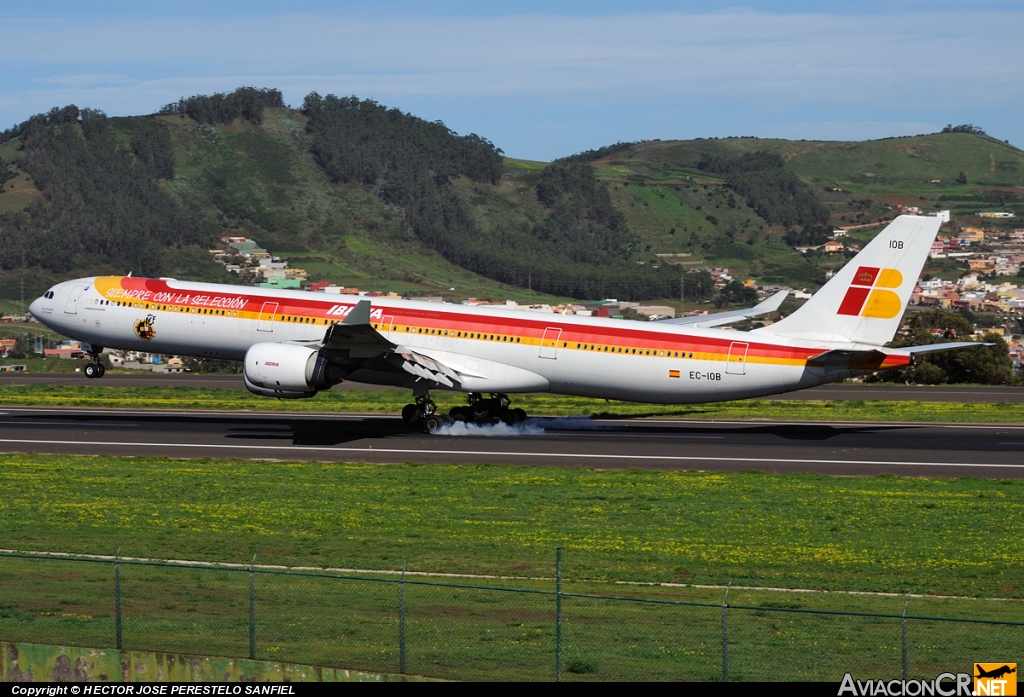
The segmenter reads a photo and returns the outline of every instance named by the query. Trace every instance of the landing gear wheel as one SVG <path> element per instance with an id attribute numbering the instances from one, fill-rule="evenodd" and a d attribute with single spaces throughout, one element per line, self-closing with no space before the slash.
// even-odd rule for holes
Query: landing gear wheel
<path id="1" fill-rule="evenodd" d="M 427 431 L 432 433 L 438 430 L 444 426 L 451 426 L 455 421 L 452 417 L 440 414 L 433 414 L 426 417 L 424 421 L 424 425 Z"/>
<path id="2" fill-rule="evenodd" d="M 493 408 L 492 410 L 494 400 L 486 399 L 482 399 L 475 402 L 471 407 L 474 420 L 479 421 L 485 421 L 494 418 L 495 414 Z"/>
<path id="3" fill-rule="evenodd" d="M 456 421 L 466 422 L 470 422 L 474 420 L 473 410 L 469 407 L 454 407 L 449 410 L 449 417 Z"/>
<path id="4" fill-rule="evenodd" d="M 491 393 L 489 398 L 484 398 L 480 393 L 468 393 L 469 407 L 457 407 L 451 410 L 450 414 L 459 418 L 464 415 L 463 420 L 474 421 L 478 424 L 492 423 L 497 420 L 510 425 L 527 420 L 527 413 L 521 408 L 511 408 L 511 401 L 507 395 L 502 393 Z"/>
<path id="5" fill-rule="evenodd" d="M 101 364 L 96 364 L 96 365 L 98 369 L 98 373 L 97 378 L 102 378 L 105 374 L 105 367 Z"/>
<path id="6" fill-rule="evenodd" d="M 408 424 L 412 425 L 420 421 L 423 416 L 423 410 L 418 404 L 407 404 L 402 410 L 402 419 Z"/>
<path id="7" fill-rule="evenodd" d="M 89 363 L 82 369 L 86 377 L 91 379 L 101 377 L 102 373 L 102 368 L 99 364 L 93 363 Z"/>

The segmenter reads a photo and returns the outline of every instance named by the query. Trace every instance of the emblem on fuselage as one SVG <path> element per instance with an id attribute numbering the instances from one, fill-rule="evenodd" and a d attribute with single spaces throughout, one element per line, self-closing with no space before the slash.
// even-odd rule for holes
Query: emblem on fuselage
<path id="1" fill-rule="evenodd" d="M 134 332 L 139 338 L 145 341 L 151 341 L 155 335 L 154 323 L 155 319 L 155 315 L 150 314 L 146 318 L 137 320 L 134 324 Z"/>

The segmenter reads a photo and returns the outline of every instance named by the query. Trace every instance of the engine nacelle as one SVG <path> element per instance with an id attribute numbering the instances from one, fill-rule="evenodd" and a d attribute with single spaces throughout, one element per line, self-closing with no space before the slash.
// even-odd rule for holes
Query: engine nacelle
<path id="1" fill-rule="evenodd" d="M 341 381 L 340 369 L 326 361 L 317 349 L 297 345 L 266 342 L 251 346 L 245 356 L 243 373 L 245 386 L 249 391 L 259 395 L 282 398 L 306 398 L 314 396 L 317 392 Z"/>

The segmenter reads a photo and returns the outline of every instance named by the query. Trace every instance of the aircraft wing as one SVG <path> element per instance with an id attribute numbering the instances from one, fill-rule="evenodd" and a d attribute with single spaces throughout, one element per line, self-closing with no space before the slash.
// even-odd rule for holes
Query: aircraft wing
<path id="1" fill-rule="evenodd" d="M 410 349 L 393 343 L 373 327 L 370 321 L 371 304 L 370 300 L 360 300 L 340 323 L 330 326 L 322 343 L 330 362 L 355 370 L 372 360 L 378 369 L 386 365 L 392 369 L 448 387 L 453 387 L 458 378 L 457 373 L 439 362 Z M 373 361 L 379 358 L 383 361 Z"/>
<path id="2" fill-rule="evenodd" d="M 657 321 L 662 324 L 683 325 L 695 327 L 712 327 L 740 321 L 746 318 L 765 314 L 776 311 L 788 295 L 789 290 L 781 290 L 752 308 L 724 312 L 705 315 L 673 318 Z"/>
<path id="3" fill-rule="evenodd" d="M 363 359 L 370 359 L 395 349 L 396 345 L 391 342 L 376 330 L 370 323 L 370 301 L 361 299 L 342 322 L 331 326 L 326 334 L 322 344 L 332 358 Z"/>
<path id="4" fill-rule="evenodd" d="M 329 328 L 323 341 L 323 347 L 330 362 L 343 368 L 346 377 L 355 374 L 353 379 L 360 378 L 359 372 L 388 373 L 397 381 L 420 382 L 425 381 L 429 387 L 482 391 L 532 391 L 549 389 L 549 382 L 540 376 L 521 368 L 451 352 L 433 352 L 437 356 L 427 356 L 425 352 L 396 344 L 374 329 L 370 321 L 370 300 L 360 300 L 342 322 Z"/>

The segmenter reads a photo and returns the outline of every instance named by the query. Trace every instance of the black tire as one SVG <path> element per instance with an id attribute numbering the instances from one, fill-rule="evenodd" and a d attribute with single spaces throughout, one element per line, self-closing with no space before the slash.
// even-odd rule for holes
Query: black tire
<path id="1" fill-rule="evenodd" d="M 423 415 L 422 410 L 417 404 L 407 404 L 402 411 L 402 418 L 406 423 L 411 425 L 420 421 Z"/>
<path id="2" fill-rule="evenodd" d="M 100 376 L 99 369 L 99 365 L 90 363 L 83 368 L 84 376 L 90 379 L 96 378 Z"/>
<path id="3" fill-rule="evenodd" d="M 424 426 L 429 432 L 433 432 L 439 429 L 446 424 L 446 416 L 438 414 L 432 414 L 424 419 Z"/>
<path id="4" fill-rule="evenodd" d="M 478 421 L 485 421 L 495 417 L 496 407 L 495 400 L 491 399 L 480 399 L 472 406 L 473 418 Z"/>
<path id="5" fill-rule="evenodd" d="M 516 423 L 520 423 L 525 421 L 528 417 L 527 413 L 523 409 L 519 408 L 512 409 L 512 412 Z"/>
<path id="6" fill-rule="evenodd" d="M 515 422 L 514 414 L 511 410 L 502 408 L 498 412 L 497 417 L 499 420 L 507 425 L 513 425 Z"/>
<path id="7" fill-rule="evenodd" d="M 97 364 L 98 371 L 97 378 L 102 378 L 105 374 L 105 367 L 101 364 Z"/>
<path id="8" fill-rule="evenodd" d="M 472 410 L 468 407 L 453 407 L 448 414 L 453 421 L 463 421 L 463 422 L 472 420 Z"/>

